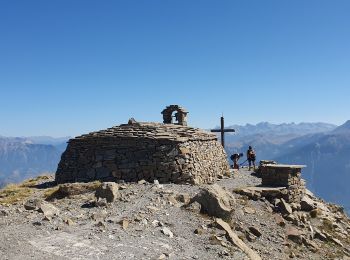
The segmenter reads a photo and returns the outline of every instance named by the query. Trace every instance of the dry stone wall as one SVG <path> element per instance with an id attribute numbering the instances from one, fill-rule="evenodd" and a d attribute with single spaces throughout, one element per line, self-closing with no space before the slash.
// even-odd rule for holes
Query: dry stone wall
<path id="1" fill-rule="evenodd" d="M 229 175 L 229 167 L 228 163 L 226 159 L 226 154 L 223 148 L 218 142 L 213 140 L 204 142 L 200 141 L 195 141 L 179 144 L 179 150 L 181 155 L 185 161 L 182 168 L 184 176 L 183 180 L 185 181 L 188 176 L 192 183 L 200 184 L 201 183 L 211 183 L 215 181 L 218 177 L 225 175 Z"/>
<path id="2" fill-rule="evenodd" d="M 57 183 L 76 182 L 86 182 L 94 180 L 111 181 L 123 180 L 127 182 L 142 180 L 152 181 L 156 179 L 161 183 L 173 182 L 178 184 L 187 182 L 195 184 L 212 182 L 221 175 L 229 173 L 229 167 L 224 149 L 216 140 L 216 136 L 194 128 L 180 126 L 151 123 L 138 124 L 124 125 L 86 135 L 70 140 L 67 149 L 63 154 L 56 173 L 56 179 Z"/>

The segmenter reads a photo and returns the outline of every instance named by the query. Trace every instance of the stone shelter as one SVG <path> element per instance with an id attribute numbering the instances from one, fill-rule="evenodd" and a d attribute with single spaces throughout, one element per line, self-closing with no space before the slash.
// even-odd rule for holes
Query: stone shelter
<path id="1" fill-rule="evenodd" d="M 188 127 L 186 121 L 187 111 L 175 104 L 162 111 L 165 123 L 140 122 L 130 119 L 128 123 L 80 136 L 68 141 L 67 149 L 62 155 L 55 177 L 56 183 L 77 182 L 86 182 L 95 180 L 108 181 L 120 181 L 133 182 L 141 180 L 152 181 L 157 180 L 161 183 L 188 183 L 197 184 L 213 182 L 220 176 L 229 174 L 229 167 L 224 149 L 217 140 L 216 135 L 197 128 Z M 172 112 L 176 112 L 177 123 L 172 123 Z"/>

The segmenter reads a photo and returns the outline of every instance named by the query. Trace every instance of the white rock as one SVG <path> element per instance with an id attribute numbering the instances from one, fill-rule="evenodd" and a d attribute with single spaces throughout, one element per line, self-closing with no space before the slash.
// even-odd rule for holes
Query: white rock
<path id="1" fill-rule="evenodd" d="M 159 222 L 160 223 L 158 220 L 154 220 L 153 222 L 152 220 L 152 225 L 155 227 L 159 226 Z"/>
<path id="2" fill-rule="evenodd" d="M 174 235 L 173 234 L 169 228 L 165 227 L 163 227 L 161 231 L 162 231 L 162 233 L 171 238 L 173 238 Z"/>
<path id="3" fill-rule="evenodd" d="M 45 215 L 43 216 L 49 217 L 53 217 L 51 216 L 58 215 L 59 213 L 59 209 L 52 205 L 52 204 L 45 202 L 44 202 L 40 204 L 39 208 L 39 212 L 41 212 Z"/>

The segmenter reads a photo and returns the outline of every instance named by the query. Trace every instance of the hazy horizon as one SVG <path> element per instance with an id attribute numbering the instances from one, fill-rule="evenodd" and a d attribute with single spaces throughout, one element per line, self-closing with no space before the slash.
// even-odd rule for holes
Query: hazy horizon
<path id="1" fill-rule="evenodd" d="M 48 134 L 50 133 L 39 135 L 41 134 L 37 135 L 36 134 L 32 135 L 28 135 L 24 134 L 20 135 L 5 135 L 2 133 L 0 133 L 0 137 L 17 138 L 22 138 L 39 137 L 56 138 L 54 139 L 65 138 L 69 138 L 88 133 L 89 132 L 101 130 L 106 128 L 99 128 L 96 125 L 96 129 L 90 130 L 92 131 L 83 132 L 75 134 L 68 135 L 64 135 L 58 136 Z M 238 124 L 229 124 L 225 120 L 225 127 L 227 127 L 235 125 L 244 126 L 251 125 L 255 126 L 262 123 L 267 123 L 275 125 L 290 124 L 295 124 L 297 125 L 305 123 L 318 124 L 318 123 L 323 124 L 328 124 L 333 125 L 337 127 L 346 122 L 343 122 L 342 124 L 338 125 L 327 122 L 277 122 L 263 121 L 255 123 L 247 122 L 248 123 Z M 218 118 L 218 122 L 208 127 L 198 127 L 204 129 L 218 128 L 219 126 L 219 122 L 220 118 Z M 190 124 L 189 125 L 189 126 L 193 127 L 197 127 L 199 126 L 194 126 Z M 107 128 L 113 126 L 108 126 Z M 128 122 L 123 122 L 126 123 Z"/>

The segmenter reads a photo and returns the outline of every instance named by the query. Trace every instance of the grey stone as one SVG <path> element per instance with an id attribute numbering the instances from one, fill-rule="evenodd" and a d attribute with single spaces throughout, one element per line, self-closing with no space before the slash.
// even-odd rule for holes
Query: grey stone
<path id="1" fill-rule="evenodd" d="M 161 231 L 162 231 L 163 234 L 171 238 L 173 238 L 173 236 L 174 236 L 172 232 L 169 228 L 165 227 L 163 227 Z"/>
<path id="2" fill-rule="evenodd" d="M 287 238 L 300 245 L 303 243 L 303 233 L 299 230 L 294 227 L 291 226 L 287 228 L 286 233 Z"/>
<path id="3" fill-rule="evenodd" d="M 59 214 L 59 209 L 57 208 L 53 205 L 49 203 L 45 202 L 44 202 L 40 204 L 38 211 L 44 214 L 44 216 L 49 218 Z"/>
<path id="4" fill-rule="evenodd" d="M 187 204 L 189 203 L 191 199 L 189 195 L 190 194 L 181 193 L 183 194 L 178 194 L 176 197 L 177 200 L 182 203 Z"/>
<path id="5" fill-rule="evenodd" d="M 216 219 L 216 223 L 224 229 L 227 233 L 230 238 L 231 242 L 241 249 L 249 258 L 249 259 L 256 260 L 261 260 L 261 257 L 253 250 L 243 242 L 231 228 L 228 223 L 225 222 L 221 219 Z"/>
<path id="6" fill-rule="evenodd" d="M 290 205 L 283 199 L 281 199 L 277 206 L 278 206 L 279 209 L 282 214 L 288 214 L 288 215 L 293 213 L 293 211 Z"/>
<path id="7" fill-rule="evenodd" d="M 38 210 L 40 206 L 40 204 L 44 201 L 37 199 L 29 199 L 25 202 L 24 207 L 27 210 Z"/>
<path id="8" fill-rule="evenodd" d="M 324 234 L 319 230 L 315 228 L 314 232 L 315 231 L 314 237 L 322 241 L 327 241 L 327 236 Z"/>
<path id="9" fill-rule="evenodd" d="M 1 209 L 0 212 L 0 216 L 5 217 L 3 216 L 8 216 L 9 215 L 8 211 L 7 211 L 3 209 Z"/>
<path id="10" fill-rule="evenodd" d="M 95 178 L 98 179 L 102 179 L 107 177 L 111 175 L 111 171 L 104 167 L 99 167 L 101 168 L 97 168 L 96 171 Z"/>
<path id="11" fill-rule="evenodd" d="M 194 202 L 195 201 L 201 204 L 201 208 L 202 212 L 209 214 L 208 215 L 217 217 L 225 219 L 229 219 L 231 216 L 231 212 L 233 211 L 233 207 L 235 203 L 234 197 L 227 191 L 222 188 L 216 184 L 212 184 L 214 185 L 209 185 L 201 189 L 200 193 L 199 193 L 190 201 Z"/>
<path id="12" fill-rule="evenodd" d="M 118 189 L 118 184 L 117 184 L 113 182 L 103 182 L 100 187 L 96 190 L 95 195 L 98 201 L 100 198 L 104 198 L 106 199 L 108 203 L 114 202 L 116 199 L 120 198 L 120 195 Z"/>
<path id="13" fill-rule="evenodd" d="M 206 231 L 202 228 L 197 228 L 194 232 L 195 234 L 200 235 L 204 234 L 205 232 Z"/>
<path id="14" fill-rule="evenodd" d="M 96 174 L 95 169 L 91 168 L 93 169 L 88 170 L 86 174 L 87 174 L 87 176 L 91 179 L 95 179 L 95 172 Z"/>
<path id="15" fill-rule="evenodd" d="M 300 204 L 301 208 L 301 210 L 306 211 L 311 211 L 316 208 L 316 205 L 315 205 L 313 200 L 306 196 L 304 196 L 301 200 Z"/>
<path id="16" fill-rule="evenodd" d="M 201 211 L 201 206 L 202 208 L 201 204 L 195 201 L 191 203 L 185 205 L 185 209 L 189 210 L 196 213 L 200 213 Z"/>
<path id="17" fill-rule="evenodd" d="M 146 181 L 142 179 L 143 180 L 138 181 L 138 184 L 147 184 L 147 181 Z"/>
<path id="18" fill-rule="evenodd" d="M 253 226 L 251 227 L 249 227 L 249 231 L 254 235 L 257 237 L 263 236 L 262 235 L 262 234 L 260 230 Z"/>
<path id="19" fill-rule="evenodd" d="M 274 218 L 277 224 L 278 225 L 282 227 L 284 227 L 286 224 L 282 216 L 278 214 L 276 214 L 275 213 Z"/>

